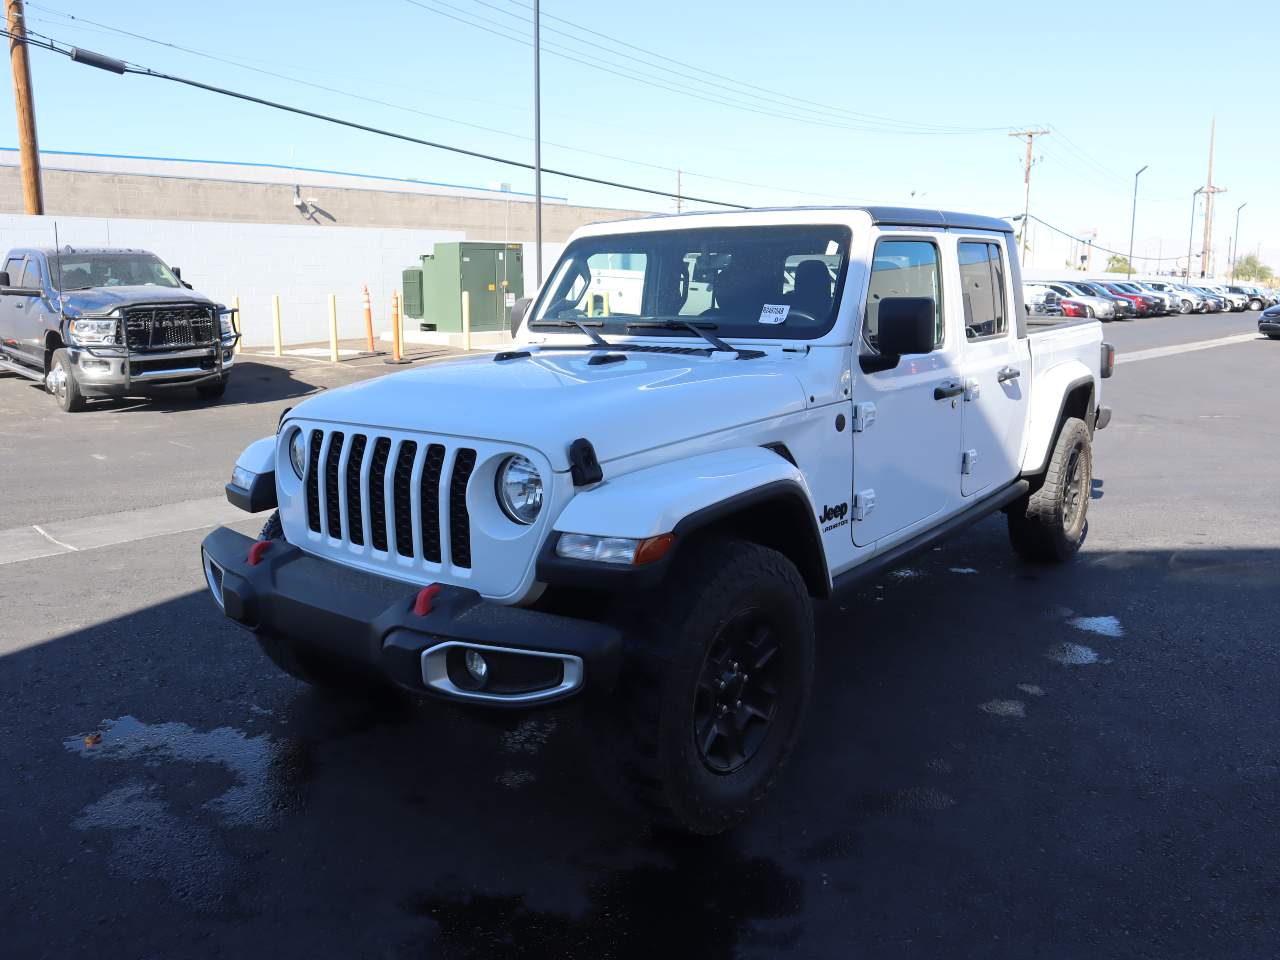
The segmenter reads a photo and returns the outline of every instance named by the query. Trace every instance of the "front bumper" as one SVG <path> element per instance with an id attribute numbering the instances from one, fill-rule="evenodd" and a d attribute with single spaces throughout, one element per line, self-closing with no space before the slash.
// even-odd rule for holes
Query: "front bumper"
<path id="1" fill-rule="evenodd" d="M 1262 318 L 1259 320 L 1258 327 L 1260 333 L 1268 335 L 1273 335 L 1280 334 L 1280 316 L 1271 318 Z"/>
<path id="2" fill-rule="evenodd" d="M 250 630 L 273 637 L 304 655 L 317 655 L 375 673 L 416 694 L 495 707 L 525 707 L 562 700 L 578 694 L 607 695 L 615 685 L 621 657 L 621 632 L 606 624 L 491 603 L 469 589 L 441 585 L 426 615 L 415 614 L 418 587 L 314 557 L 280 539 L 273 542 L 256 564 L 249 563 L 249 551 L 256 541 L 224 527 L 209 533 L 202 545 L 202 564 L 211 594 L 227 616 Z M 482 654 L 492 669 L 486 686 L 474 686 L 459 666 L 468 649 Z"/>
<path id="3" fill-rule="evenodd" d="M 225 338 L 219 347 L 210 346 L 154 352 L 132 352 L 127 355 L 118 347 L 72 346 L 68 348 L 81 391 L 88 395 L 113 395 L 159 388 L 185 386 L 214 381 L 227 375 L 234 364 L 235 338 Z M 222 353 L 221 364 L 218 359 L 219 349 Z"/>

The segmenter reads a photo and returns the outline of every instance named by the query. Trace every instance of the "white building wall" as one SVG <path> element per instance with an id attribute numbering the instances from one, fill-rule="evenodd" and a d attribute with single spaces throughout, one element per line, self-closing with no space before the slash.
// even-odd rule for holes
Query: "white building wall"
<path id="1" fill-rule="evenodd" d="M 363 338 L 362 286 L 367 284 L 372 298 L 375 336 L 390 328 L 391 292 L 400 289 L 402 269 L 413 265 L 438 242 L 502 239 L 467 235 L 463 231 L 213 222 L 0 214 L 0 251 L 20 246 L 54 246 L 54 220 L 60 245 L 136 247 L 149 250 L 169 264 L 182 268 L 183 279 L 198 291 L 229 306 L 237 295 L 241 306 L 241 328 L 246 346 L 272 344 L 271 296 L 280 296 L 283 338 L 287 345 L 328 339 L 328 295 L 336 294 L 340 338 Z M 533 244 L 525 244 L 526 295 L 535 287 Z M 563 245 L 544 244 L 547 271 Z"/>

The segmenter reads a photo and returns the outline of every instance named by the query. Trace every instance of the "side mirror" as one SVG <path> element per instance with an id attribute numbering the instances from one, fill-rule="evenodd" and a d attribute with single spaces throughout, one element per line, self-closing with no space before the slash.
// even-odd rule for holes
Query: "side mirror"
<path id="1" fill-rule="evenodd" d="M 879 355 L 860 358 L 864 373 L 895 368 L 903 355 L 930 353 L 934 348 L 935 324 L 935 306 L 933 298 L 915 297 L 897 297 L 882 299 L 879 304 L 877 342 Z"/>
<path id="2" fill-rule="evenodd" d="M 11 286 L 10 274 L 6 271 L 0 271 L 0 287 L 7 288 Z"/>
<path id="3" fill-rule="evenodd" d="M 172 266 L 170 269 L 174 276 L 181 282 L 182 277 L 180 268 L 176 266 Z"/>
<path id="4" fill-rule="evenodd" d="M 510 317 L 510 333 L 514 336 L 518 330 L 521 323 L 531 303 L 531 298 L 519 298 L 513 304 Z"/>

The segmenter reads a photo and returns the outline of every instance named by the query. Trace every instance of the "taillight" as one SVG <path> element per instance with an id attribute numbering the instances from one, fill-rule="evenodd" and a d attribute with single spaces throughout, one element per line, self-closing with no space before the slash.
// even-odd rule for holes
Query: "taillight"
<path id="1" fill-rule="evenodd" d="M 1101 348 L 1100 377 L 1104 379 L 1110 378 L 1114 371 L 1116 355 L 1114 345 L 1103 341 Z"/>

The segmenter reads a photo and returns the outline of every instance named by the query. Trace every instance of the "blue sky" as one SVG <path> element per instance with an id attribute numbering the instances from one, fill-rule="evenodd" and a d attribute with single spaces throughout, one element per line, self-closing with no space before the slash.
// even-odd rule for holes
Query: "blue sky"
<path id="1" fill-rule="evenodd" d="M 1073 233 L 1096 228 L 1099 244 L 1127 249 L 1133 172 L 1142 166 L 1135 256 L 1186 255 L 1192 190 L 1205 182 L 1210 117 L 1217 115 L 1215 182 L 1229 190 L 1218 198 L 1215 244 L 1222 259 L 1242 201 L 1241 246 L 1280 268 L 1280 197 L 1275 188 L 1280 136 L 1272 119 L 1276 98 L 1274 50 L 1280 4 L 1235 3 L 1229 23 L 1207 19 L 1203 4 L 1137 2 L 872 4 L 834 0 L 792 3 L 544 0 L 543 164 L 671 190 L 683 168 L 684 192 L 749 204 L 873 201 L 946 207 L 1009 216 L 1023 209 L 1022 146 L 1008 130 L 1045 125 L 1032 175 L 1031 212 Z M 528 0 L 380 0 L 355 5 L 322 0 L 274 0 L 251 7 L 164 2 L 28 0 L 29 29 L 147 66 L 481 151 L 531 159 L 531 49 Z M 531 174 L 326 125 L 152 79 L 101 73 L 48 53 L 32 51 L 39 132 L 43 148 L 282 163 L 480 185 L 503 180 L 530 189 Z M 543 189 L 578 202 L 670 210 L 663 200 L 547 177 Z M 218 60 L 104 30 L 59 14 L 69 14 L 222 58 Z M 1060 266 L 1058 249 L 1034 233 L 1038 257 Z M 16 144 L 11 97 L 7 101 L 1 145 Z"/>

